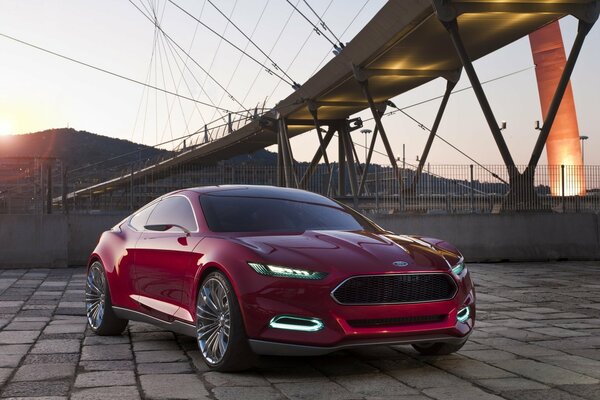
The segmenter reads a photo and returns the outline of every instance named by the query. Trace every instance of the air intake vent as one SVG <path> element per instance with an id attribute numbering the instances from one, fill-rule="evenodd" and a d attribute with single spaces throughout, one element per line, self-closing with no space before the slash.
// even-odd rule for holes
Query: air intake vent
<path id="1" fill-rule="evenodd" d="M 423 316 L 409 317 L 388 318 L 380 319 L 371 319 L 349 320 L 347 321 L 349 325 L 355 328 L 376 327 L 392 327 L 416 324 L 420 324 L 440 322 L 446 319 L 446 315 L 440 315 Z"/>
<path id="2" fill-rule="evenodd" d="M 454 297 L 457 291 L 457 287 L 450 275 L 439 273 L 433 274 L 408 274 L 360 276 L 349 278 L 337 287 L 332 293 L 333 298 L 340 304 L 353 305 L 394 304 L 428 302 L 448 300 Z"/>

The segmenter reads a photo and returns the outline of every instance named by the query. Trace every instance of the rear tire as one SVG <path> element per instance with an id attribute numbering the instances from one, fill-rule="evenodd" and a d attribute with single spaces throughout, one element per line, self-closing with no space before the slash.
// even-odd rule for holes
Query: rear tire
<path id="1" fill-rule="evenodd" d="M 88 269 L 85 293 L 85 302 L 87 322 L 93 332 L 101 336 L 113 336 L 120 335 L 124 330 L 128 324 L 128 320 L 119 318 L 115 315 L 112 305 L 109 287 L 106 277 L 103 265 L 97 260 Z"/>
<path id="2" fill-rule="evenodd" d="M 238 301 L 234 291 L 229 281 L 223 273 L 216 271 L 206 276 L 200 285 L 197 297 L 196 318 L 197 342 L 204 361 L 211 370 L 226 372 L 239 371 L 247 369 L 253 366 L 256 358 L 249 345 Z"/>
<path id="3" fill-rule="evenodd" d="M 449 342 L 426 343 L 420 344 L 412 344 L 412 347 L 422 355 L 446 355 L 451 354 L 460 350 L 464 345 L 467 342 L 465 341 L 459 343 Z"/>

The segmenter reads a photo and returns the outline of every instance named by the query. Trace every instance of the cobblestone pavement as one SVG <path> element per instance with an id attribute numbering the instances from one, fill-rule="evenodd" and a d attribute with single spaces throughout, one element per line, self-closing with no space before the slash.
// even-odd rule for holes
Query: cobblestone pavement
<path id="1" fill-rule="evenodd" d="M 125 334 L 119 337 L 97 337 L 86 328 L 82 305 L 84 274 L 81 268 L 62 269 L 0 270 L 0 397 L 4 398 L 91 399 L 193 399 L 363 399 L 390 398 L 402 400 L 433 399 L 600 399 L 600 263 L 564 262 L 560 263 L 485 264 L 469 266 L 478 290 L 478 323 L 469 343 L 457 354 L 440 357 L 419 356 L 407 346 L 380 346 L 310 358 L 262 358 L 256 368 L 245 373 L 229 374 L 209 372 L 201 360 L 193 339 L 181 336 L 141 323 L 131 323 Z"/>

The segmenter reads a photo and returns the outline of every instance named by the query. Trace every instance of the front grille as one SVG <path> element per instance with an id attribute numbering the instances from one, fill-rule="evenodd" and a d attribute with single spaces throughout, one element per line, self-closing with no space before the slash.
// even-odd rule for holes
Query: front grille
<path id="1" fill-rule="evenodd" d="M 447 274 L 434 273 L 436 274 L 404 274 L 390 275 L 358 276 L 347 279 L 332 292 L 334 299 L 341 304 L 355 305 L 360 304 L 393 304 L 427 302 L 447 300 L 453 298 L 457 290 L 454 280 Z"/>
<path id="2" fill-rule="evenodd" d="M 387 318 L 375 319 L 367 319 L 349 320 L 347 321 L 349 325 L 355 328 L 374 327 L 391 327 L 415 324 L 421 324 L 439 322 L 444 321 L 447 316 L 443 314 L 441 315 L 420 316 L 410 317 Z"/>

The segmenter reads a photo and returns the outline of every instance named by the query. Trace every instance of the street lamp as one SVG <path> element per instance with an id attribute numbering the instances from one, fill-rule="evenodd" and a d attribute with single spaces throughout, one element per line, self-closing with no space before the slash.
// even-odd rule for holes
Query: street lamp
<path id="1" fill-rule="evenodd" d="M 366 128 L 361 130 L 361 131 L 365 136 L 365 147 L 364 145 L 365 153 L 365 166 L 367 162 L 367 156 L 368 150 L 367 141 L 368 133 L 369 135 L 372 131 L 369 129 Z"/>
<path id="2" fill-rule="evenodd" d="M 582 160 L 582 164 L 585 165 L 584 152 L 584 141 L 588 139 L 590 137 L 586 136 L 582 135 L 583 136 L 579 136 L 579 138 L 581 142 Z"/>

